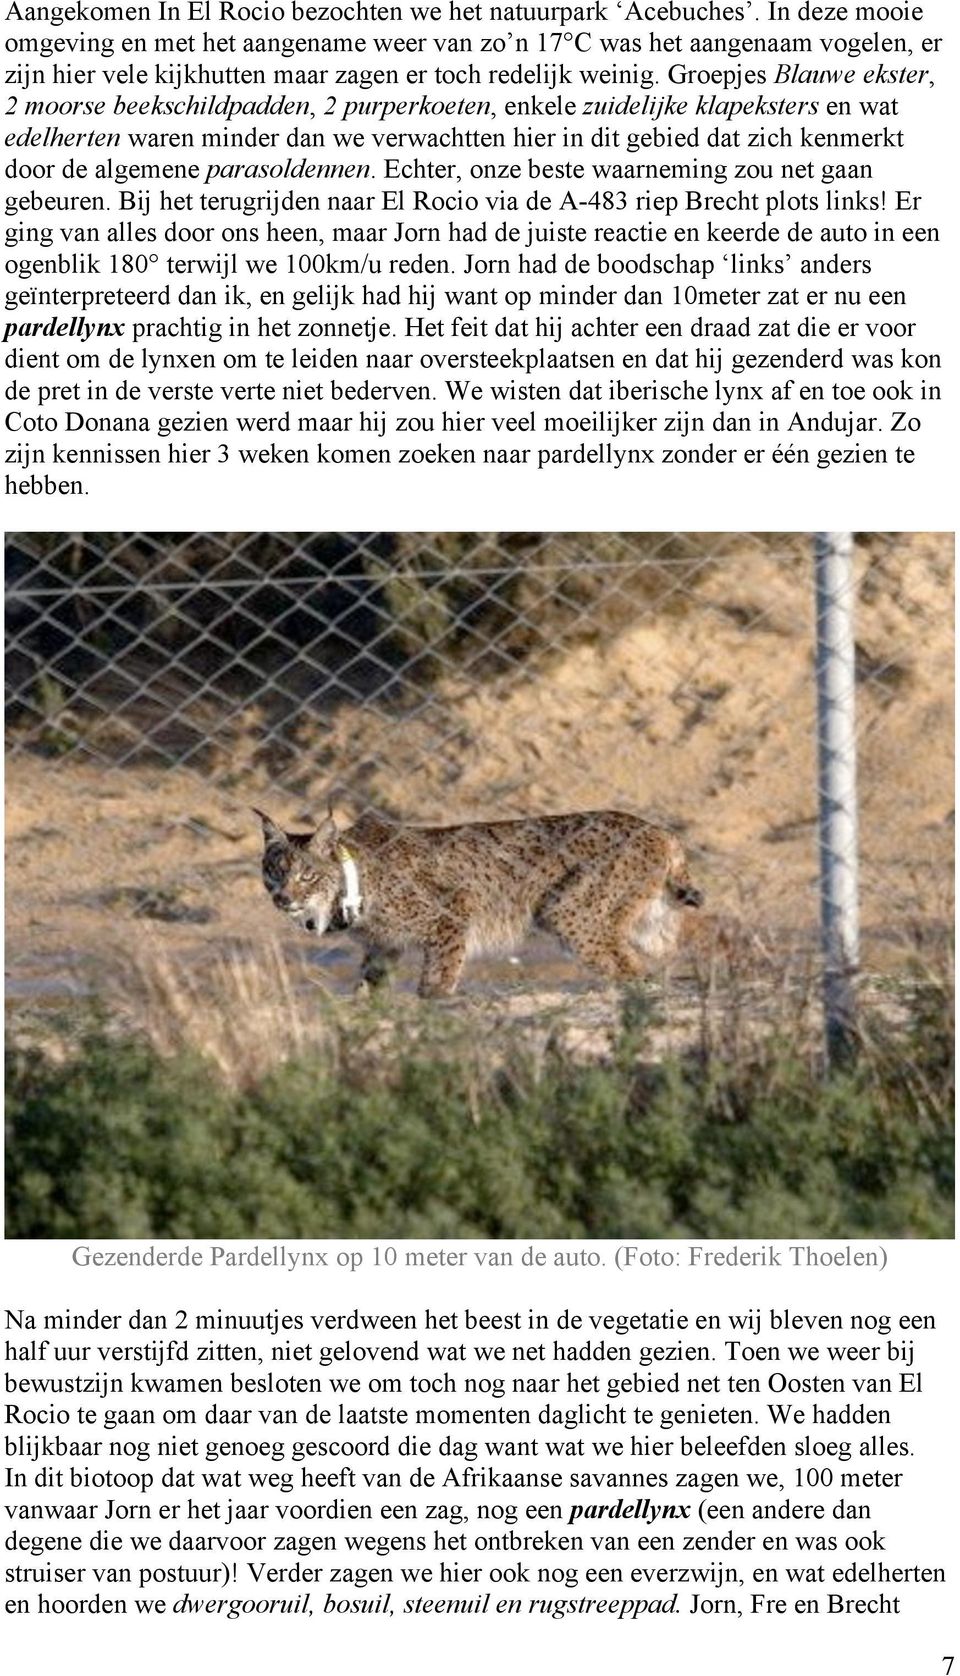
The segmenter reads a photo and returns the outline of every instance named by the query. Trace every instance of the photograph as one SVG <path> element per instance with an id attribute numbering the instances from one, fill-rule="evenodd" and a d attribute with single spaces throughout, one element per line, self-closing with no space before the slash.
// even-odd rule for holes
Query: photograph
<path id="1" fill-rule="evenodd" d="M 7 1238 L 16 1239 L 946 1239 L 953 1234 L 954 555 L 952 537 L 936 533 L 32 533 L 6 537 Z"/>

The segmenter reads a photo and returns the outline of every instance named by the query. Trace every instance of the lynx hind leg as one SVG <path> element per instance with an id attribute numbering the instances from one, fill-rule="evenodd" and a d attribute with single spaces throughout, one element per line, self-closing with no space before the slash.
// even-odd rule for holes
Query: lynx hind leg
<path id="1" fill-rule="evenodd" d="M 621 915 L 611 916 L 603 899 L 609 886 L 609 877 L 593 868 L 580 871 L 559 887 L 538 917 L 543 926 L 554 933 L 588 966 L 602 975 L 617 981 L 629 980 L 643 975 L 644 965 L 628 937 L 629 921 Z"/>
<path id="2" fill-rule="evenodd" d="M 631 945 L 613 938 L 586 937 L 579 933 L 575 935 L 565 935 L 564 940 L 574 953 L 592 970 L 617 982 L 629 981 L 643 976 L 645 972 L 644 963 Z"/>

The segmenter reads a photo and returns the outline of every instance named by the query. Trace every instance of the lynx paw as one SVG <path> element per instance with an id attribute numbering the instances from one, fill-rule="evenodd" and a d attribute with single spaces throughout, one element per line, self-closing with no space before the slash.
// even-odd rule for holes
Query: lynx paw
<path id="1" fill-rule="evenodd" d="M 455 986 L 421 982 L 418 988 L 418 995 L 420 999 L 433 1000 L 441 1000 L 453 998 L 455 991 Z"/>

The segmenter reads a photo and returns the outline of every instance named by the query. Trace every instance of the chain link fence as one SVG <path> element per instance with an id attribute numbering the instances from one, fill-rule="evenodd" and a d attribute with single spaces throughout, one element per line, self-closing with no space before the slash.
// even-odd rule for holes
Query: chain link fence
<path id="1" fill-rule="evenodd" d="M 260 838 L 251 803 L 293 829 L 318 821 L 331 802 L 344 825 L 371 807 L 399 820 L 439 823 L 616 807 L 652 818 L 680 833 L 708 899 L 706 942 L 736 935 L 778 957 L 816 950 L 818 916 L 814 541 L 808 534 L 154 533 L 18 534 L 7 537 L 8 996 L 34 1006 L 92 986 L 111 948 L 134 948 L 147 933 L 191 970 L 278 932 L 259 878 Z M 952 873 L 953 551 L 946 536 L 861 534 L 853 545 L 862 950 L 867 970 L 892 974 L 949 935 Z M 518 960 L 487 960 L 472 978 L 481 991 L 583 994 L 584 973 L 537 937 Z M 281 954 L 335 990 L 354 977 L 356 962 L 341 939 L 310 947 L 282 925 Z"/>

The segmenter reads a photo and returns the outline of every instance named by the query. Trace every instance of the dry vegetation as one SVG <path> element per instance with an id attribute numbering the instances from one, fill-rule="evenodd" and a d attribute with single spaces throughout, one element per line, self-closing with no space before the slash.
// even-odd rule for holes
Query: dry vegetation
<path id="1" fill-rule="evenodd" d="M 277 969 L 274 988 L 232 961 L 222 965 L 199 1005 L 168 968 L 141 970 L 109 1014 L 67 1020 L 62 1054 L 51 1053 L 50 1022 L 41 1040 L 14 1039 L 7 1070 L 7 1232 L 10 1237 L 599 1237 L 950 1237 L 951 1219 L 953 1078 L 952 1004 L 944 973 L 916 972 L 885 1000 L 870 995 L 858 1054 L 825 1076 L 804 989 L 788 982 L 760 1027 L 756 993 L 734 983 L 672 1001 L 641 990 L 620 997 L 604 1016 L 595 996 L 572 1022 L 570 1004 L 526 1018 L 475 1002 L 449 1008 L 349 1009 L 335 999 L 307 1018 Z"/>
<path id="2" fill-rule="evenodd" d="M 262 648 L 267 691 L 219 679 L 203 632 L 195 659 L 183 656 L 185 625 L 158 599 L 137 599 L 135 633 L 79 694 L 61 674 L 28 680 L 31 710 L 16 715 L 8 778 L 7 938 L 12 1002 L 8 1097 L 8 1233 L 21 1237 L 393 1237 L 947 1236 L 951 1229 L 953 1067 L 951 925 L 953 754 L 952 547 L 943 536 L 865 537 L 857 555 L 862 885 L 866 956 L 856 1057 L 825 1076 L 818 1000 L 810 582 L 807 552 L 786 538 L 563 536 L 377 538 L 361 555 L 384 638 L 371 653 L 369 612 L 317 637 L 317 616 L 296 617 L 297 657 L 278 695 L 279 646 Z M 711 912 L 692 915 L 676 967 L 624 994 L 595 984 L 539 939 L 522 959 L 482 964 L 453 1003 L 422 1007 L 408 991 L 360 1008 L 346 1000 L 357 962 L 335 938 L 321 948 L 279 923 L 260 886 L 254 802 L 299 825 L 334 792 L 345 818 L 370 801 L 397 815 L 434 821 L 614 804 L 666 818 L 685 833 Z M 241 575 L 276 552 L 208 536 L 190 558 Z M 116 556 L 117 575 L 155 577 L 156 551 L 141 538 Z M 52 575 L 84 574 L 88 550 L 50 537 Z M 505 545 L 522 562 L 507 580 L 489 574 Z M 343 569 L 322 610 L 343 607 Z M 182 575 L 185 555 L 172 545 L 163 562 Z"/>

